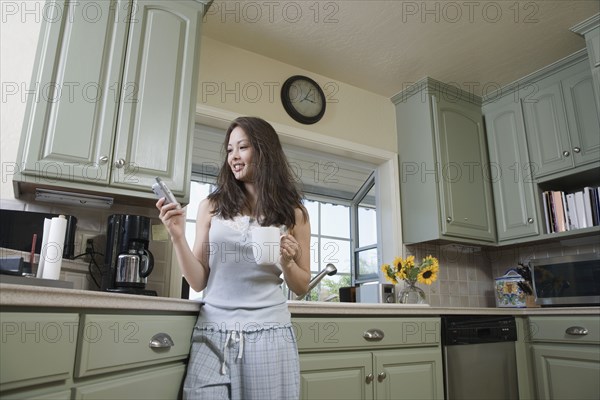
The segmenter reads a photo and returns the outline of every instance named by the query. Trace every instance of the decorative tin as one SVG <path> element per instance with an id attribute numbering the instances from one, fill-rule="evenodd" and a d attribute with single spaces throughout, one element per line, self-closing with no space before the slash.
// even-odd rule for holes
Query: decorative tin
<path id="1" fill-rule="evenodd" d="M 524 280 L 517 272 L 511 269 L 504 275 L 495 279 L 495 290 L 496 306 L 503 308 L 526 308 L 526 293 L 519 286 L 519 282 L 523 282 Z"/>

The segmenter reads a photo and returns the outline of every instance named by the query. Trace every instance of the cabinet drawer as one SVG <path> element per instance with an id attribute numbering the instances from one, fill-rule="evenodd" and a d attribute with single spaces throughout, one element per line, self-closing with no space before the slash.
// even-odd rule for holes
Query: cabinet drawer
<path id="1" fill-rule="evenodd" d="M 112 315 L 86 314 L 82 318 L 79 337 L 78 355 L 75 366 L 75 377 L 81 377 L 175 360 L 187 358 L 191 343 L 191 335 L 197 316 Z M 172 340 L 172 345 L 165 344 L 164 347 L 151 347 L 150 343 L 155 336 L 168 337 Z"/>
<path id="2" fill-rule="evenodd" d="M 75 356 L 79 318 L 79 314 L 55 313 L 33 313 L 1 312 L 0 317 L 2 336 L 0 346 L 0 390 L 6 390 L 39 384 L 64 380 L 71 377 L 73 368 L 73 360 Z"/>
<path id="3" fill-rule="evenodd" d="M 390 347 L 435 346 L 440 344 L 440 318 L 320 318 L 316 319 L 304 318 L 293 318 L 292 322 L 296 333 L 299 351 L 314 351 L 318 350 L 364 348 L 373 349 Z M 371 340 L 367 339 L 368 335 L 376 336 L 375 329 L 383 333 L 383 337 L 372 337 Z"/>
<path id="4" fill-rule="evenodd" d="M 546 341 L 567 342 L 574 343 L 578 342 L 585 343 L 600 343 L 600 316 L 542 316 L 538 317 L 529 317 L 528 319 L 530 338 L 531 341 Z M 577 330 L 577 328 L 585 328 L 588 333 L 579 335 L 571 333 L 567 333 L 567 330 Z"/>

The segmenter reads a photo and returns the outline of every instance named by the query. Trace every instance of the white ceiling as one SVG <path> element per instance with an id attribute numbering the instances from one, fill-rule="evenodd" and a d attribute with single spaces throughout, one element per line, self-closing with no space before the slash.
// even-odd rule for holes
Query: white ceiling
<path id="1" fill-rule="evenodd" d="M 259 0 L 255 1 L 215 0 L 207 14 L 203 34 L 217 40 L 390 98 L 411 83 L 428 76 L 479 94 L 509 83 L 585 47 L 584 39 L 569 31 L 570 27 L 599 12 L 599 0 L 543 0 L 527 1 L 505 0 L 487 1 L 465 0 L 450 1 L 352 0 L 325 1 L 309 0 Z"/>

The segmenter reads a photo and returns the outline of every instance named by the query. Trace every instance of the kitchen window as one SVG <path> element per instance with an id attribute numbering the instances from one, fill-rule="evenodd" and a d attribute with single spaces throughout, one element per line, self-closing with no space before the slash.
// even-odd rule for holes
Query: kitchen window
<path id="1" fill-rule="evenodd" d="M 368 273 L 377 273 L 376 268 L 373 272 L 373 263 L 377 266 L 377 257 L 376 236 L 373 237 L 375 218 L 374 205 L 367 204 L 368 195 L 361 197 L 362 201 L 353 207 L 351 203 L 332 199 L 327 199 L 321 196 L 307 195 L 305 202 L 311 223 L 311 274 L 315 275 L 329 263 L 333 263 L 338 271 L 336 275 L 326 277 L 321 282 L 310 294 L 309 300 L 326 300 L 337 301 L 339 287 L 352 285 L 352 273 L 353 269 L 358 272 L 357 277 L 368 278 L 373 277 Z M 189 245 L 193 247 L 195 236 L 196 211 L 200 202 L 214 189 L 214 185 L 199 177 L 194 175 L 190 190 L 190 202 L 187 208 L 188 212 L 186 216 L 186 239 Z M 200 299 L 203 294 L 193 291 L 183 279 L 182 293 L 187 299 Z M 357 240 L 352 240 L 351 217 L 352 209 L 357 212 Z M 352 243 L 359 243 L 359 248 L 352 248 Z M 352 262 L 354 254 L 358 264 Z M 370 259 L 374 253 L 375 260 Z"/>

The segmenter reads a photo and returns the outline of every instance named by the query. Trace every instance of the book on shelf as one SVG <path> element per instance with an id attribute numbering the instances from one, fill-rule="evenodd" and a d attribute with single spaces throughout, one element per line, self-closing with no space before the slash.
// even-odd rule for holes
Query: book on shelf
<path id="1" fill-rule="evenodd" d="M 590 227 L 600 225 L 600 187 L 592 187 L 588 186 L 583 188 L 582 190 L 569 192 L 553 190 L 544 191 L 542 194 L 542 199 L 546 228 L 546 232 L 550 233 L 561 232 Z"/>

